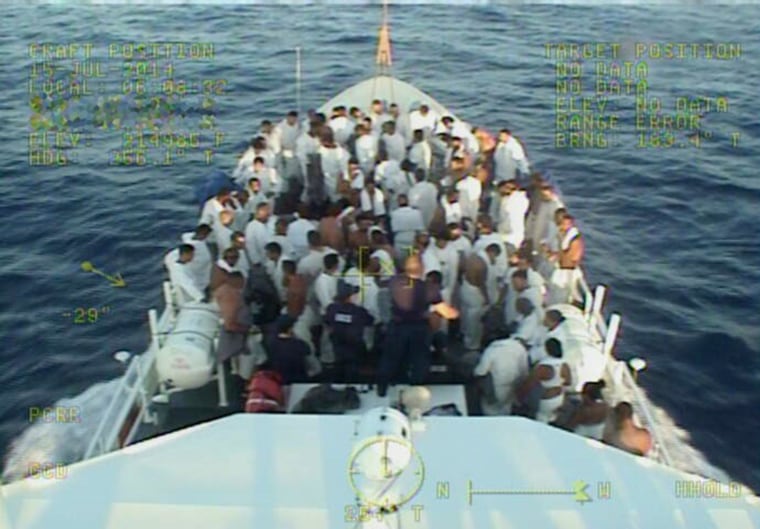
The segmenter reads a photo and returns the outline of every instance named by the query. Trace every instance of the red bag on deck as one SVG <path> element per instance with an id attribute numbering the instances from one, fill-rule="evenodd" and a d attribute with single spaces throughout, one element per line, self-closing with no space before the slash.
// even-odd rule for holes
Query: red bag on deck
<path id="1" fill-rule="evenodd" d="M 245 412 L 250 413 L 285 412 L 285 399 L 281 375 L 274 371 L 263 370 L 254 373 L 249 381 L 247 388 L 248 393 L 245 408 Z"/>

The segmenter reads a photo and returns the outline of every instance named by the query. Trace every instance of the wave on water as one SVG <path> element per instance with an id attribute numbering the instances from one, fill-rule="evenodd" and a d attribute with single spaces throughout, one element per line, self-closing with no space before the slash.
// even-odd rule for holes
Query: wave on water
<path id="1" fill-rule="evenodd" d="M 30 468 L 48 465 L 66 465 L 81 461 L 113 397 L 116 393 L 121 379 L 117 378 L 107 382 L 97 383 L 75 397 L 60 399 L 50 407 L 56 409 L 76 409 L 80 422 L 45 422 L 41 419 L 32 424 L 13 440 L 6 455 L 2 476 L 2 482 L 6 483 L 22 479 L 28 475 Z"/>

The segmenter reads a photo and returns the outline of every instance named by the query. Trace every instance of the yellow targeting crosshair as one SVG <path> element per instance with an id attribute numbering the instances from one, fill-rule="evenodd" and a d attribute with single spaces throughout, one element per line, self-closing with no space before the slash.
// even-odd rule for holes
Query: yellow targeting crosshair
<path id="1" fill-rule="evenodd" d="M 365 289 L 364 278 L 381 277 L 392 277 L 397 274 L 395 267 L 386 265 L 386 263 L 380 262 L 381 270 L 378 272 L 364 272 L 363 249 L 371 249 L 366 246 L 360 246 L 359 248 L 358 255 L 357 272 L 353 274 L 346 272 L 343 277 L 359 277 L 359 286 L 360 302 L 363 303 L 364 299 Z M 416 251 L 415 248 L 411 246 L 407 248 L 407 256 L 415 255 Z M 411 288 L 414 282 L 410 279 L 408 286 Z"/>
<path id="2" fill-rule="evenodd" d="M 519 489 L 509 490 L 510 489 L 479 490 L 473 489 L 472 481 L 467 481 L 467 495 L 468 505 L 472 505 L 473 496 L 478 495 L 564 495 L 573 496 L 574 500 L 582 505 L 593 500 L 586 491 L 590 485 L 579 479 L 572 484 L 572 490 L 523 490 Z"/>
<path id="3" fill-rule="evenodd" d="M 126 283 L 121 274 L 122 273 L 118 273 L 114 276 L 111 276 L 95 268 L 91 262 L 87 261 L 83 261 L 81 264 L 81 269 L 86 272 L 91 272 L 101 276 L 105 278 L 110 282 L 112 286 L 117 287 L 125 287 Z"/>

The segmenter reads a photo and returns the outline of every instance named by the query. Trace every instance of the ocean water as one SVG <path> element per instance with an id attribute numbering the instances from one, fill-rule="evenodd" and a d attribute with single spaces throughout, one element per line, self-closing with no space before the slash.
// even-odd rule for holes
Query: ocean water
<path id="1" fill-rule="evenodd" d="M 760 197 L 757 89 L 760 84 L 760 6 L 733 6 L 717 9 L 701 5 L 576 7 L 551 5 L 457 6 L 396 6 L 391 10 L 395 75 L 428 92 L 463 118 L 492 130 L 508 126 L 524 139 L 533 162 L 554 176 L 587 239 L 586 269 L 590 282 L 610 285 L 608 308 L 624 315 L 618 357 L 643 356 L 650 365 L 639 379 L 650 400 L 673 421 L 665 435 L 678 440 L 682 458 L 715 466 L 760 491 L 760 390 L 760 253 L 757 241 Z M 116 350 L 143 351 L 148 341 L 146 309 L 161 306 L 162 256 L 197 220 L 192 185 L 213 169 L 231 170 L 238 152 L 262 118 L 277 119 L 296 106 L 294 47 L 302 47 L 302 110 L 319 105 L 340 90 L 372 73 L 379 6 L 128 6 L 6 6 L 0 33 L 0 108 L 3 155 L 0 161 L 0 202 L 4 217 L 0 255 L 0 322 L 5 340 L 0 352 L 0 453 L 7 454 L 6 478 L 31 461 L 69 462 L 80 456 L 122 369 L 111 357 Z M 177 60 L 175 78 L 223 81 L 225 91 L 205 110 L 199 96 L 180 103 L 179 129 L 195 130 L 203 116 L 213 115 L 224 136 L 208 165 L 199 150 L 166 166 L 109 167 L 107 154 L 121 144 L 119 133 L 96 130 L 91 121 L 95 97 L 81 100 L 82 115 L 72 124 L 89 144 L 77 150 L 78 164 L 61 167 L 29 165 L 30 43 L 93 43 L 94 55 L 104 61 L 109 42 L 213 42 L 215 59 L 203 61 Z M 686 130 L 678 133 L 674 149 L 638 148 L 633 126 L 633 96 L 610 97 L 623 129 L 618 144 L 605 149 L 561 149 L 555 147 L 555 62 L 545 56 L 545 42 L 620 42 L 628 54 L 634 42 L 741 43 L 742 55 L 738 60 L 662 60 L 649 62 L 649 94 L 671 109 L 677 96 L 727 96 L 729 112 L 707 112 L 702 118 L 701 149 L 693 145 Z M 81 424 L 29 423 L 29 410 L 61 401 L 60 405 L 81 407 Z M 79 268 L 85 259 L 107 274 L 122 273 L 128 287 L 112 288 L 106 280 Z M 107 76 L 103 95 L 124 93 L 120 71 Z M 96 323 L 74 324 L 78 306 L 98 310 Z M 593 59 L 584 61 L 584 87 L 593 89 Z M 217 138 L 206 130 L 204 146 Z"/>

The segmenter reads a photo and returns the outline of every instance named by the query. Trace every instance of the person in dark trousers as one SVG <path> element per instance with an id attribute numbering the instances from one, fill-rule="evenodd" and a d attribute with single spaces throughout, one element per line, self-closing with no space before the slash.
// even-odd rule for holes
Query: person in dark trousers
<path id="1" fill-rule="evenodd" d="M 283 314 L 277 321 L 277 335 L 272 339 L 269 350 L 269 364 L 271 368 L 282 376 L 284 384 L 307 381 L 307 372 L 306 359 L 310 352 L 309 346 L 302 340 L 293 336 L 293 327 L 296 320 L 291 315 Z"/>
<path id="2" fill-rule="evenodd" d="M 324 322 L 330 329 L 330 336 L 333 347 L 339 379 L 344 382 L 356 382 L 359 362 L 367 358 L 367 348 L 364 339 L 364 329 L 374 323 L 374 318 L 365 308 L 352 302 L 352 296 L 359 290 L 341 280 L 338 284 L 335 301 L 327 307 Z"/>
<path id="3" fill-rule="evenodd" d="M 388 327 L 384 352 L 381 358 L 378 373 L 378 396 L 386 396 L 388 384 L 397 380 L 402 367 L 404 376 L 409 373 L 410 382 L 415 385 L 424 383 L 429 370 L 431 358 L 431 331 L 429 319 L 431 308 L 446 319 L 455 319 L 458 315 L 457 310 L 442 301 L 440 290 L 430 287 L 423 278 L 423 266 L 419 255 L 412 255 L 406 259 L 403 273 L 392 278 L 390 282 L 391 300 L 391 320 Z"/>

